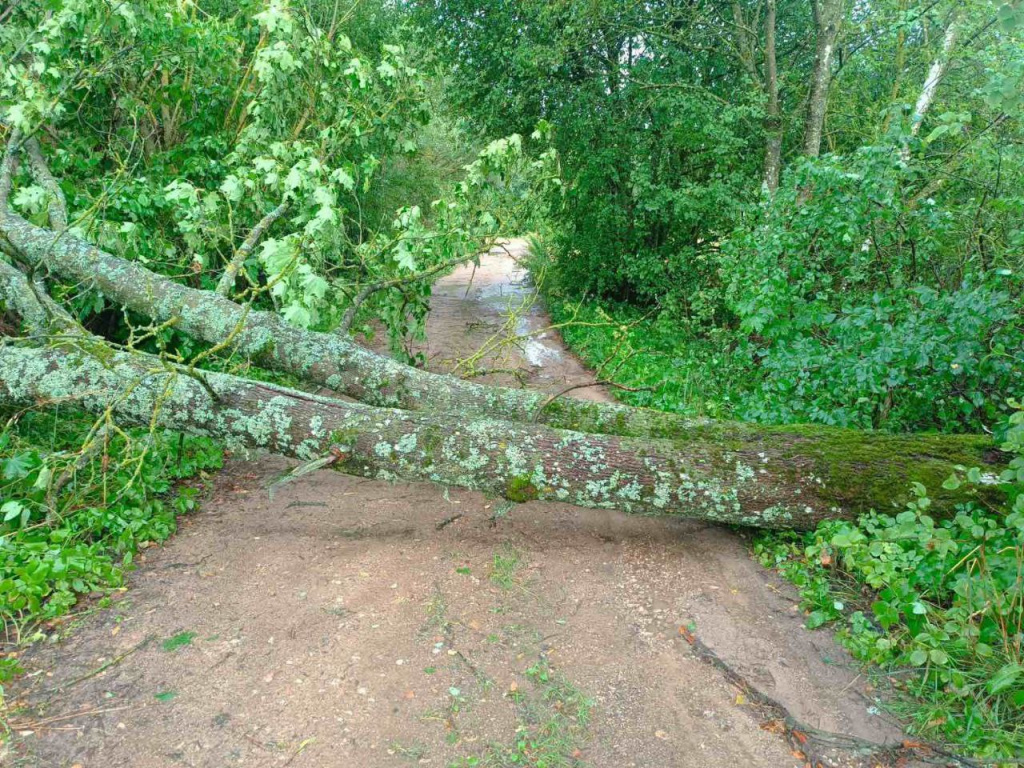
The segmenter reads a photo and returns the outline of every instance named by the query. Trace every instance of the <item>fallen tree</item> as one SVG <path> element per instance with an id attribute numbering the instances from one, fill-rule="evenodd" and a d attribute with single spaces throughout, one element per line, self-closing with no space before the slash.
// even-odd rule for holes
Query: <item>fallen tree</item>
<path id="1" fill-rule="evenodd" d="M 692 426 L 685 440 L 640 440 L 488 419 L 468 420 L 453 412 L 418 413 L 345 402 L 216 372 L 196 372 L 150 356 L 114 351 L 104 344 L 84 339 L 47 348 L 6 343 L 0 349 L 0 405 L 30 407 L 42 402 L 73 402 L 94 413 L 112 413 L 120 422 L 211 436 L 245 448 L 262 449 L 331 467 L 348 474 L 390 480 L 419 480 L 479 490 L 514 501 L 553 500 L 643 514 L 666 514 L 769 528 L 809 528 L 826 518 L 848 516 L 864 509 L 875 498 L 886 503 L 913 479 L 939 481 L 951 471 L 952 448 L 984 451 L 985 440 L 888 436 L 819 428 L 763 428 L 726 424 Z"/>
<path id="2" fill-rule="evenodd" d="M 527 390 L 485 386 L 419 370 L 374 353 L 341 336 L 293 328 L 273 313 L 254 310 L 211 292 L 190 288 L 96 247 L 77 237 L 37 226 L 10 212 L 0 216 L 0 244 L 31 268 L 97 288 L 114 301 L 255 362 L 362 402 L 362 408 L 293 391 L 270 394 L 264 384 L 214 377 L 229 393 L 243 392 L 269 410 L 247 416 L 271 425 L 288 423 L 284 431 L 257 439 L 237 421 L 180 420 L 184 402 L 159 426 L 210 435 L 308 460 L 344 444 L 353 457 L 335 467 L 360 475 L 424 480 L 485 490 L 513 500 L 561 499 L 587 506 L 616 507 L 629 511 L 658 512 L 769 527 L 807 527 L 827 517 L 853 516 L 870 508 L 885 509 L 906 499 L 914 481 L 933 489 L 937 510 L 947 510 L 963 496 L 940 487 L 956 466 L 978 466 L 995 473 L 1002 461 L 988 437 L 956 435 L 894 435 L 812 426 L 773 426 L 695 421 L 674 415 L 620 405 L 551 397 Z M 66 397 L 54 384 L 63 374 L 93 381 L 92 390 L 120 392 L 133 381 L 152 378 L 119 356 L 116 377 L 102 376 L 80 356 L 22 349 L 5 357 L 5 379 L 36 383 L 36 391 L 7 389 L 7 402 Z M 194 371 L 177 385 L 185 401 L 210 390 L 200 385 L 215 375 Z M 282 420 L 274 417 L 270 401 L 283 405 L 290 411 L 302 404 L 317 413 Z M 404 441 L 421 446 L 411 457 L 395 451 L 390 463 L 377 453 Z M 421 447 L 436 445 L 435 434 L 446 435 L 446 456 L 426 455 Z M 366 406 L 383 409 L 374 424 L 388 423 L 388 428 L 368 426 Z M 119 414 L 137 423 L 140 416 L 120 405 Z M 475 457 L 480 466 L 461 466 L 457 457 Z M 327 427 L 318 435 L 309 421 L 315 416 Z M 51 371 L 44 379 L 30 377 L 31 370 Z M 32 293 L 23 287 L 20 305 L 24 308 Z M 497 455 L 525 456 L 522 462 Z M 103 344 L 94 338 L 94 354 Z"/>
<path id="3" fill-rule="evenodd" d="M 243 306 L 217 294 L 188 287 L 107 252 L 78 237 L 33 225 L 13 212 L 0 212 L 0 245 L 34 269 L 95 288 L 116 303 L 162 323 L 173 323 L 179 330 L 205 342 L 221 345 L 265 368 L 280 371 L 371 405 L 418 411 L 446 410 L 474 416 L 543 423 L 555 427 L 626 436 L 667 438 L 683 436 L 693 421 L 670 414 L 612 404 L 566 399 L 550 402 L 547 395 L 532 390 L 491 387 L 421 370 L 374 353 L 339 334 L 310 331 L 289 325 L 279 315 Z"/>

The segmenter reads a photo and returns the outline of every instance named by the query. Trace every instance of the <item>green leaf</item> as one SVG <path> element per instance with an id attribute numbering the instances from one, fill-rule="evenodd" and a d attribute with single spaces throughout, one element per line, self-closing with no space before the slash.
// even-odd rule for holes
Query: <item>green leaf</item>
<path id="1" fill-rule="evenodd" d="M 990 694 L 997 694 L 1013 686 L 1024 674 L 1024 665 L 1016 663 L 1009 663 L 998 670 L 989 680 L 986 687 Z"/>
<path id="2" fill-rule="evenodd" d="M 33 462 L 34 455 L 26 452 L 12 456 L 4 461 L 3 478 L 7 480 L 18 479 L 25 477 L 31 469 Z"/>
<path id="3" fill-rule="evenodd" d="M 827 623 L 829 619 L 828 615 L 823 611 L 817 610 L 810 613 L 807 617 L 805 624 L 808 629 L 815 629 L 820 627 Z"/>
<path id="4" fill-rule="evenodd" d="M 162 646 L 163 650 L 169 652 L 177 651 L 184 647 L 189 646 L 197 635 L 197 633 L 189 631 L 183 631 L 163 641 Z"/>
<path id="5" fill-rule="evenodd" d="M 24 505 L 21 502 L 14 500 L 4 503 L 0 508 L 0 513 L 3 513 L 3 522 L 8 522 L 21 515 L 24 509 Z"/>

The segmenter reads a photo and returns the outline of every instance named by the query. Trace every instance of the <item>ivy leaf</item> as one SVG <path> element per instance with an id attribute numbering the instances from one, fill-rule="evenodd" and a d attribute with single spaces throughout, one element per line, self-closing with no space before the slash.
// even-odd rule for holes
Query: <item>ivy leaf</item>
<path id="1" fill-rule="evenodd" d="M 25 506 L 19 501 L 12 500 L 4 503 L 0 508 L 0 513 L 3 513 L 3 522 L 8 522 L 17 517 L 21 516 Z"/>

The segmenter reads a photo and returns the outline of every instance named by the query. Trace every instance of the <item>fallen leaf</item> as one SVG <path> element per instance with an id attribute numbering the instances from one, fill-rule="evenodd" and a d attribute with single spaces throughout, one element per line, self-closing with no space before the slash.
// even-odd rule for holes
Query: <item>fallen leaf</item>
<path id="1" fill-rule="evenodd" d="M 668 733 L 662 730 L 657 730 L 654 734 L 656 738 L 663 740 L 668 740 L 669 736 Z"/>

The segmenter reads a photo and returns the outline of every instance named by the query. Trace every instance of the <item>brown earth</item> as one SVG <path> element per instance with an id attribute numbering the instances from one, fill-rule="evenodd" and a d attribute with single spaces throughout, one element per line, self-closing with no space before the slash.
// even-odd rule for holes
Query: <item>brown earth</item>
<path id="1" fill-rule="evenodd" d="M 269 494 L 265 486 L 290 463 L 275 458 L 237 459 L 217 478 L 212 496 L 163 548 L 151 549 L 112 607 L 95 611 L 59 642 L 36 647 L 25 661 L 31 671 L 12 694 L 32 706 L 17 716 L 17 732 L 7 765 L 96 768 L 178 766 L 293 766 L 297 768 L 506 765 L 633 767 L 800 766 L 789 742 L 721 671 L 698 657 L 686 639 L 690 631 L 757 690 L 775 699 L 806 726 L 878 741 L 900 741 L 901 732 L 877 714 L 869 687 L 827 632 L 805 630 L 792 591 L 753 561 L 740 534 L 680 519 L 646 519 L 558 504 L 529 503 L 510 510 L 476 493 L 362 480 L 323 471 Z M 480 368 L 521 368 L 526 384 L 554 392 L 591 379 L 546 325 L 515 258 L 496 251 L 437 283 L 424 352 L 435 370 L 471 353 L 505 325 L 535 336 L 480 361 Z M 574 390 L 571 396 L 608 397 L 599 387 Z M 832 764 L 858 764 L 852 753 L 834 753 Z M 507 248 L 517 257 L 525 246 L 514 240 Z"/>

